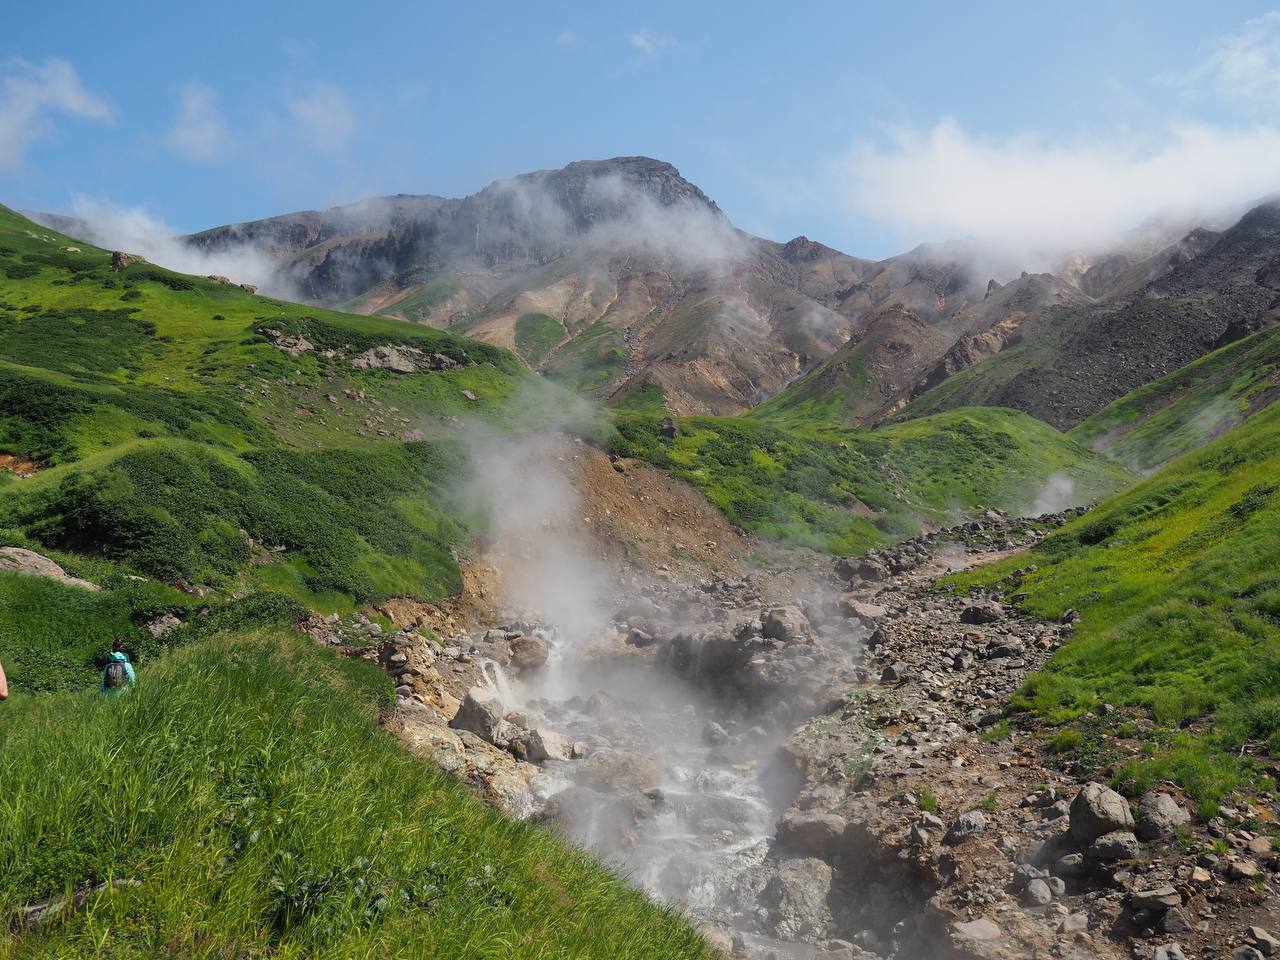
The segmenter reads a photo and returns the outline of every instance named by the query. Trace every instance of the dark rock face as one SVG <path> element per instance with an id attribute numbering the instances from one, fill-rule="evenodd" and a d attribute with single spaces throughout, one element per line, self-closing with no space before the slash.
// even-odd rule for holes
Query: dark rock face
<path id="1" fill-rule="evenodd" d="M 1019 326 L 1015 339 L 1021 345 L 1015 357 L 1006 349 L 983 364 L 983 375 L 972 377 L 939 399 L 938 409 L 970 405 L 1007 406 L 1022 410 L 1061 429 L 1069 429 L 1120 396 L 1188 364 L 1212 350 L 1280 321 L 1276 291 L 1268 286 L 1269 268 L 1280 255 L 1280 205 L 1269 203 L 1255 209 L 1222 233 L 1198 229 L 1140 268 L 1143 282 L 1120 298 L 1094 304 L 1068 305 L 1036 311 Z M 1082 281 L 1086 290 L 1105 287 L 1101 274 L 1093 278 L 1099 287 L 1090 288 L 1088 273 Z M 942 382 L 948 371 L 927 380 L 928 387 Z M 1094 269 L 1116 270 L 1105 261 Z"/>

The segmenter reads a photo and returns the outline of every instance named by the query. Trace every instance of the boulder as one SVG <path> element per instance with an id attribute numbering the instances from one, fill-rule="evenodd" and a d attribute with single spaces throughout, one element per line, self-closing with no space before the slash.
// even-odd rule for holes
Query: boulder
<path id="1" fill-rule="evenodd" d="M 549 648 L 546 640 L 537 636 L 526 636 L 522 635 L 511 641 L 511 664 L 518 669 L 523 670 L 536 669 L 546 664 L 549 656 Z"/>
<path id="2" fill-rule="evenodd" d="M 979 918 L 971 921 L 957 922 L 952 924 L 952 931 L 955 939 L 962 942 L 970 942 L 983 943 L 998 940 L 1003 936 L 1000 927 L 992 921 L 986 918 Z"/>
<path id="3" fill-rule="evenodd" d="M 1132 910 L 1146 910 L 1154 913 L 1161 912 L 1171 908 L 1181 906 L 1183 901 L 1180 893 L 1171 885 L 1164 885 L 1159 887 L 1132 892 L 1129 897 L 1129 905 Z"/>
<path id="4" fill-rule="evenodd" d="M 855 618 L 866 624 L 870 624 L 886 615 L 886 608 L 880 605 L 868 603 L 854 599 L 847 598 L 841 601 L 841 611 L 847 617 Z"/>
<path id="5" fill-rule="evenodd" d="M 788 605 L 769 609 L 761 618 L 762 629 L 764 637 L 789 643 L 797 641 L 810 633 L 810 623 L 798 606 Z"/>
<path id="6" fill-rule="evenodd" d="M 1047 882 L 1042 879 L 1032 879 L 1023 890 L 1022 901 L 1024 905 L 1034 907 L 1047 905 L 1053 901 L 1053 894 Z"/>
<path id="7" fill-rule="evenodd" d="M 1134 821 L 1127 802 L 1121 795 L 1099 783 L 1093 782 L 1087 784 L 1078 792 L 1071 805 L 1069 827 L 1071 838 L 1078 846 L 1085 847 L 1101 837 L 1112 832 L 1133 830 Z"/>
<path id="8" fill-rule="evenodd" d="M 778 822 L 776 833 L 778 844 L 792 852 L 812 856 L 831 861 L 846 828 L 846 822 L 844 818 L 832 813 L 803 812 L 791 811 Z"/>
<path id="9" fill-rule="evenodd" d="M 1155 840 L 1170 837 L 1181 827 L 1190 822 L 1190 814 L 1183 808 L 1168 794 L 1151 791 L 1143 795 L 1139 802 L 1136 823 L 1138 836 L 1144 840 Z"/>
<path id="10" fill-rule="evenodd" d="M 997 602 L 990 600 L 978 600 L 966 607 L 962 612 L 959 619 L 961 623 L 970 624 L 987 624 L 1003 619 L 1005 614 L 1002 606 Z"/>
<path id="11" fill-rule="evenodd" d="M 520 739 L 524 746 L 525 755 L 530 762 L 544 762 L 550 760 L 570 760 L 572 748 L 570 743 L 563 735 L 541 727 L 536 727 L 523 734 Z"/>
<path id="12" fill-rule="evenodd" d="M 467 730 L 489 743 L 494 743 L 505 713 L 501 698 L 497 692 L 487 687 L 472 687 L 468 691 L 450 725 L 454 729 Z"/>
<path id="13" fill-rule="evenodd" d="M 145 624 L 145 628 L 154 637 L 162 637 L 182 625 L 182 621 L 171 613 L 164 613 Z"/>
<path id="14" fill-rule="evenodd" d="M 961 843 L 985 832 L 987 825 L 986 819 L 980 811 L 973 810 L 961 815 L 950 827 L 943 839 L 944 844 L 953 845 Z"/>
<path id="15" fill-rule="evenodd" d="M 111 255 L 111 269 L 117 271 L 125 269 L 134 263 L 146 263 L 145 258 L 137 254 L 132 254 L 121 251 L 113 251 Z"/>
<path id="16" fill-rule="evenodd" d="M 863 580 L 876 582 L 888 579 L 891 573 L 887 565 L 882 561 L 876 558 L 865 558 L 858 567 L 857 573 Z"/>
<path id="17" fill-rule="evenodd" d="M 886 665 L 882 671 L 880 678 L 882 683 L 896 683 L 906 678 L 908 666 L 904 661 L 897 661 L 890 665 Z"/>
<path id="18" fill-rule="evenodd" d="M 1071 936 L 1080 933 L 1086 933 L 1088 929 L 1089 921 L 1088 913 L 1074 913 L 1064 917 L 1056 930 L 1061 934 Z"/>
<path id="19" fill-rule="evenodd" d="M 8 546 L 0 548 L 0 572 L 8 572 L 47 578 L 69 585 L 93 591 L 99 591 L 101 587 L 88 581 L 68 575 L 57 563 L 37 553 L 21 548 Z"/>
<path id="20" fill-rule="evenodd" d="M 1260 951 L 1263 955 L 1268 957 L 1280 955 L 1280 941 L 1267 930 L 1258 926 L 1250 926 L 1246 932 L 1246 938 L 1250 944 Z"/>
<path id="21" fill-rule="evenodd" d="M 1135 859 L 1141 855 L 1141 845 L 1137 837 L 1130 831 L 1114 831 L 1100 837 L 1087 847 L 1086 857 L 1104 862 Z"/>
<path id="22" fill-rule="evenodd" d="M 833 875 L 831 866 L 815 857 L 781 861 L 762 891 L 761 901 L 767 910 L 769 932 L 780 939 L 790 941 L 823 939 L 832 920 L 828 903 Z"/>

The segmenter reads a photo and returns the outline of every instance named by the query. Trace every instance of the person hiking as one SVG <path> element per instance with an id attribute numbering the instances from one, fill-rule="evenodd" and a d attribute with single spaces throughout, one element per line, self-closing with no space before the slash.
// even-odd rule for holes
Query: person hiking
<path id="1" fill-rule="evenodd" d="M 8 699 L 8 689 L 7 678 L 3 669 L 3 665 L 0 663 L 0 702 Z"/>
<path id="2" fill-rule="evenodd" d="M 101 692 L 108 697 L 115 697 L 131 688 L 134 684 L 136 679 L 134 669 L 127 655 L 123 652 L 121 639 L 116 638 L 113 644 L 113 649 L 102 672 L 101 685 Z"/>

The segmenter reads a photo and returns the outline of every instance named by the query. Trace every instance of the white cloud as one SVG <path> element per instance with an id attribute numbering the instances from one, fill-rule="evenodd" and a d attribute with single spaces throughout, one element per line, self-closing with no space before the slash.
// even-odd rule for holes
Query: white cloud
<path id="1" fill-rule="evenodd" d="M 1029 135 L 1000 139 L 979 139 L 948 118 L 927 131 L 899 130 L 888 145 L 862 145 L 833 166 L 837 187 L 853 211 L 889 225 L 908 241 L 970 237 L 1001 251 L 1033 256 L 1102 249 L 1142 222 L 1154 219 L 1191 223 L 1220 214 L 1280 189 L 1280 128 L 1261 126 L 1235 128 L 1180 126 L 1146 139 L 1125 132 L 1072 140 L 1055 140 Z"/>
<path id="2" fill-rule="evenodd" d="M 581 38 L 571 29 L 563 29 L 557 34 L 556 41 L 557 45 L 566 48 L 576 48 L 582 44 Z"/>
<path id="3" fill-rule="evenodd" d="M 1191 94 L 1209 94 L 1221 100 L 1257 112 L 1275 113 L 1280 107 L 1280 11 L 1273 11 L 1247 22 L 1236 32 L 1228 35 L 1212 44 L 1208 55 L 1183 81 L 1185 87 Z"/>
<path id="4" fill-rule="evenodd" d="M 64 60 L 51 58 L 38 65 L 13 59 L 4 65 L 5 75 L 0 78 L 0 168 L 18 169 L 33 144 L 52 135 L 55 129 L 50 114 L 60 113 L 101 122 L 110 122 L 113 118 L 112 108 L 105 98 L 85 88 L 73 66 Z"/>
<path id="5" fill-rule="evenodd" d="M 290 99 L 287 103 L 287 110 L 302 137 L 314 147 L 336 155 L 346 151 L 355 135 L 358 125 L 355 111 L 346 95 L 338 88 L 330 84 L 317 84 L 305 95 Z"/>
<path id="6" fill-rule="evenodd" d="M 226 154 L 230 146 L 230 134 L 219 104 L 217 93 L 207 85 L 193 82 L 185 86 L 181 92 L 174 124 L 168 136 L 169 144 L 181 154 L 191 160 L 204 163 L 213 162 Z"/>
<path id="7" fill-rule="evenodd" d="M 679 46 L 679 42 L 675 38 L 643 28 L 630 34 L 627 39 L 631 47 L 647 56 L 656 56 Z"/>
<path id="8" fill-rule="evenodd" d="M 183 242 L 169 226 L 139 206 L 127 207 L 80 195 L 72 203 L 72 215 L 87 224 L 82 239 L 108 249 L 119 249 L 142 254 L 151 261 L 172 270 L 195 275 L 223 275 L 238 283 L 247 282 L 257 285 L 263 293 L 287 298 L 296 297 L 296 292 L 280 274 L 270 256 L 256 247 L 246 244 L 224 251 L 210 253 Z"/>

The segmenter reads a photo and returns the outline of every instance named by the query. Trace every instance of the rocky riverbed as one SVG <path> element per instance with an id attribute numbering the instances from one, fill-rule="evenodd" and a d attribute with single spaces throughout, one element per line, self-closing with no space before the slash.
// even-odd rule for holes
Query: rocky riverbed
<path id="1" fill-rule="evenodd" d="M 935 589 L 938 575 L 1022 549 L 1073 514 L 1023 521 L 993 514 L 851 562 L 809 561 L 748 574 L 695 579 L 633 570 L 613 580 L 607 623 L 588 637 L 571 638 L 538 621 L 475 626 L 465 609 L 393 606 L 394 633 L 367 619 L 311 622 L 314 638 L 379 660 L 397 682 L 397 706 L 387 723 L 410 749 L 471 783 L 507 812 L 545 821 L 619 866 L 654 895 L 679 905 L 729 957 L 1090 957 L 1269 956 L 1280 947 L 1268 931 L 1280 929 L 1276 903 L 1275 800 L 1200 821 L 1173 787 L 1155 787 L 1132 804 L 1006 722 L 1009 695 L 1071 636 L 1075 618 L 1049 624 L 1021 616 L 998 596 L 953 596 Z"/>

